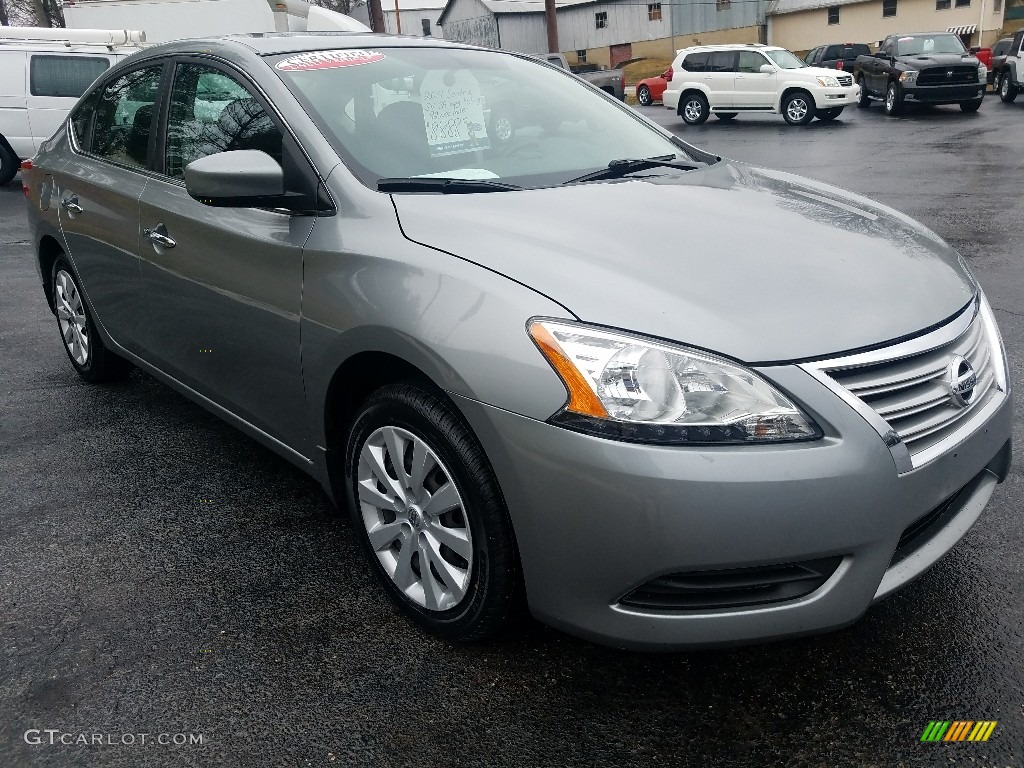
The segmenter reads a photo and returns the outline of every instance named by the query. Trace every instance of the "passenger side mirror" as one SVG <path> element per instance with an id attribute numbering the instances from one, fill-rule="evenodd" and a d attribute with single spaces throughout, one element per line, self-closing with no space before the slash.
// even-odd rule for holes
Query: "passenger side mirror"
<path id="1" fill-rule="evenodd" d="M 761 73 L 768 74 L 774 74 L 776 69 L 769 64 L 762 64 L 759 70 Z"/>
<path id="2" fill-rule="evenodd" d="M 203 204 L 216 207 L 288 207 L 289 200 L 284 188 L 284 175 L 281 165 L 268 154 L 257 150 L 236 150 L 212 154 L 189 163 L 184 170 L 185 187 L 189 195 Z"/>

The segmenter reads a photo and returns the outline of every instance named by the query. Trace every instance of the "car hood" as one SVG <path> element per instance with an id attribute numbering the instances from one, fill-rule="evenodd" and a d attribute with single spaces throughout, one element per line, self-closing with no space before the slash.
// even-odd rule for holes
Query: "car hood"
<path id="1" fill-rule="evenodd" d="M 852 74 L 850 72 L 842 71 L 832 68 L 813 66 L 809 66 L 801 69 L 791 70 L 791 72 L 797 72 L 810 78 L 823 77 L 836 77 L 838 73 Z"/>
<path id="2" fill-rule="evenodd" d="M 933 54 L 929 55 L 921 54 L 915 55 L 905 55 L 897 57 L 897 60 L 904 64 L 912 66 L 919 69 L 935 66 L 970 65 L 977 67 L 980 62 L 974 55 L 964 56 L 957 54 Z"/>
<path id="3" fill-rule="evenodd" d="M 725 354 L 750 363 L 809 359 L 874 345 L 918 332 L 948 319 L 969 302 L 977 289 L 960 255 L 936 235 L 900 213 L 843 190 L 792 175 L 722 161 L 702 170 L 542 189 L 466 195 L 403 194 L 393 196 L 403 233 L 411 240 L 482 265 L 555 299 L 581 320 L 665 338 Z"/>

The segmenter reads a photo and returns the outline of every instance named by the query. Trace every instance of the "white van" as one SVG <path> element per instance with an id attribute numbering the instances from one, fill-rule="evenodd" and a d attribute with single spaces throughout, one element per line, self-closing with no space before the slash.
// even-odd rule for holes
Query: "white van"
<path id="1" fill-rule="evenodd" d="M 145 37 L 142 33 L 125 30 L 78 30 L 0 27 L 0 185 L 9 183 L 18 170 L 21 160 L 33 156 L 41 143 L 56 131 L 81 95 L 95 79 L 114 63 L 138 50 Z"/>

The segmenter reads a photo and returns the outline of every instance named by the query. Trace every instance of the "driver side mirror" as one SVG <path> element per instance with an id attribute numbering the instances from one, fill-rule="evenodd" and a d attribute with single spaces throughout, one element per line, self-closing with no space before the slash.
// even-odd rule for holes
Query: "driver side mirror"
<path id="1" fill-rule="evenodd" d="M 764 74 L 775 74 L 775 68 L 771 65 L 766 63 L 761 65 L 759 71 Z"/>
<path id="2" fill-rule="evenodd" d="M 289 207 L 293 197 L 284 192 L 284 175 L 281 165 L 268 154 L 257 150 L 235 150 L 212 154 L 189 163 L 184 170 L 185 187 L 189 195 L 203 204 L 215 207 Z"/>

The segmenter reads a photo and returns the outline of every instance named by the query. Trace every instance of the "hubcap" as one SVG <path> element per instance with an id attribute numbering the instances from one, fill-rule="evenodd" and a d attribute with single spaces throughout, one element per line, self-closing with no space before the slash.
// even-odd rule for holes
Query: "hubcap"
<path id="1" fill-rule="evenodd" d="M 1003 76 L 1000 83 L 1000 88 L 1001 94 L 1005 96 L 1008 95 L 1009 89 L 1009 80 L 1007 76 Z"/>
<path id="2" fill-rule="evenodd" d="M 82 298 L 71 275 L 64 270 L 59 270 L 55 280 L 55 300 L 59 326 L 67 349 L 74 362 L 83 367 L 88 360 L 90 347 L 88 330 Z"/>
<path id="3" fill-rule="evenodd" d="M 808 110 L 808 106 L 805 100 L 801 98 L 795 98 L 790 101 L 787 110 L 789 116 L 793 121 L 798 121 L 804 118 Z"/>
<path id="4" fill-rule="evenodd" d="M 639 102 L 643 105 L 647 105 L 650 100 L 650 96 L 649 91 L 646 87 L 642 87 L 638 93 L 638 98 Z"/>
<path id="5" fill-rule="evenodd" d="M 698 100 L 691 100 L 686 103 L 684 110 L 686 118 L 692 121 L 698 120 L 701 116 L 703 111 L 703 105 Z"/>
<path id="6" fill-rule="evenodd" d="M 886 105 L 887 109 L 892 110 L 894 106 L 895 102 L 895 93 L 894 88 L 890 87 L 887 92 L 886 101 Z"/>
<path id="7" fill-rule="evenodd" d="M 375 430 L 362 446 L 357 467 L 357 491 L 362 519 L 371 545 L 379 561 L 398 588 L 414 603 L 431 611 L 444 611 L 453 608 L 465 598 L 473 565 L 472 537 L 461 495 L 451 475 L 433 450 L 419 437 L 404 429 L 388 426 Z"/>

